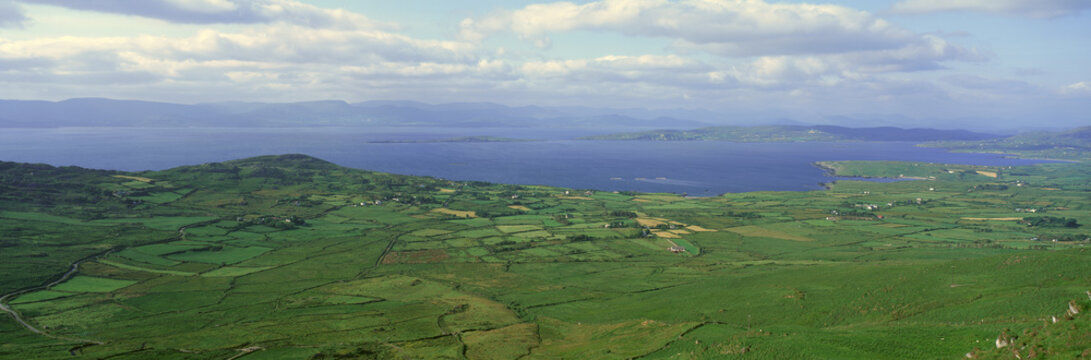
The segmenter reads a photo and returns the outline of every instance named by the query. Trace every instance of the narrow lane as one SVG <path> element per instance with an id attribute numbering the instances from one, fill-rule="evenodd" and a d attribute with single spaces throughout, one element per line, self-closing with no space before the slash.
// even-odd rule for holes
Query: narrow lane
<path id="1" fill-rule="evenodd" d="M 20 290 L 0 296 L 0 309 L 8 314 L 18 323 L 30 331 L 37 334 L 57 339 L 81 342 L 99 344 L 103 344 L 102 342 L 93 340 L 70 338 L 53 335 L 48 333 L 25 320 L 19 312 L 11 308 L 8 302 L 13 298 L 19 295 L 31 292 L 50 288 L 67 280 L 78 271 L 80 264 L 89 261 L 95 260 L 112 252 L 112 250 L 105 253 L 99 254 L 82 259 L 72 264 L 69 270 L 58 279 L 44 285 L 32 288 Z"/>

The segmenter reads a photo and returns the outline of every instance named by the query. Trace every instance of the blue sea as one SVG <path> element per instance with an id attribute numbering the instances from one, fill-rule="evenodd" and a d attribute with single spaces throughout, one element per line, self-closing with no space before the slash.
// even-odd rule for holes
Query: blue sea
<path id="1" fill-rule="evenodd" d="M 1042 161 L 1006 158 L 995 154 L 950 153 L 941 149 L 915 147 L 913 143 L 742 143 L 718 142 L 582 141 L 573 138 L 583 135 L 625 131 L 621 129 L 600 129 L 594 132 L 565 130 L 548 131 L 517 129 L 449 129 L 400 127 L 396 128 L 284 128 L 271 129 L 209 128 L 156 129 L 106 128 L 0 129 L 0 160 L 134 171 L 152 170 L 271 154 L 301 153 L 321 158 L 346 167 L 402 174 L 430 176 L 456 180 L 473 180 L 517 184 L 536 184 L 607 191 L 620 190 L 683 193 L 694 196 L 709 196 L 721 193 L 772 190 L 800 191 L 821 189 L 820 183 L 835 181 L 812 163 L 821 160 L 891 160 L 1000 166 L 1028 165 Z M 483 135 L 543 139 L 535 142 L 485 143 L 373 143 L 369 141 L 436 139 L 470 135 Z"/>

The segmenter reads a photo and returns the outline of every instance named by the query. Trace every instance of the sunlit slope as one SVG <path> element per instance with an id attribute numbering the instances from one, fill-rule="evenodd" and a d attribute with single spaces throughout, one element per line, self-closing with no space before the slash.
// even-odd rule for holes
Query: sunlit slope
<path id="1" fill-rule="evenodd" d="M 0 323 L 0 358 L 69 358 L 73 356 L 132 358 L 549 358 L 952 358 L 989 347 L 999 334 L 1035 328 L 1073 298 L 1084 308 L 1091 262 L 1085 249 L 1091 212 L 1084 186 L 1072 182 L 1089 169 L 1084 163 L 1003 169 L 994 178 L 973 170 L 973 174 L 889 183 L 839 182 L 828 191 L 745 193 L 691 200 L 670 194 L 611 193 L 535 186 L 503 185 L 395 175 L 348 169 L 302 155 L 283 155 L 193 166 L 157 172 L 126 173 L 8 163 L 1 163 L 0 263 L 4 293 L 27 290 L 4 299 L 40 336 L 8 318 Z M 883 177 L 889 169 L 934 168 L 932 164 L 848 164 L 837 164 Z M 1044 217 L 1072 219 L 1078 226 L 1042 221 Z M 75 262 L 78 270 L 62 278 Z"/>

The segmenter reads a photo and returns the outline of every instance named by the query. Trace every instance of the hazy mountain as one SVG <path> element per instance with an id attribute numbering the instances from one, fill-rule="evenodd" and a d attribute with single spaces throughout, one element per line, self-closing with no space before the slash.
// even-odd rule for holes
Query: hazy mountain
<path id="1" fill-rule="evenodd" d="M 342 101 L 321 101 L 285 103 L 227 102 L 189 105 L 154 102 L 118 100 L 95 98 L 80 98 L 57 102 L 0 100 L 0 127 L 14 128 L 69 127 L 251 127 L 349 126 L 513 127 L 589 128 L 606 127 L 701 127 L 708 123 L 671 116 L 669 111 L 640 112 L 630 109 L 624 110 L 527 106 L 513 107 L 492 103 L 468 103 L 428 104 L 410 101 L 372 101 L 352 104 Z"/>
<path id="2" fill-rule="evenodd" d="M 0 112 L 5 120 L 0 127 L 85 127 L 108 126 L 155 126 L 162 127 L 185 126 L 198 126 L 219 123 L 230 120 L 222 114 L 195 106 L 152 102 L 101 99 L 96 98 L 78 98 L 57 102 L 0 100 Z"/>

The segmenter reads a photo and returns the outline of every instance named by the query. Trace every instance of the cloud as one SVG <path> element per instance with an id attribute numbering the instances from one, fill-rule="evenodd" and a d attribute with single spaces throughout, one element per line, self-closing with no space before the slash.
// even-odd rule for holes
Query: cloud
<path id="1" fill-rule="evenodd" d="M 28 20 L 20 6 L 12 1 L 8 0 L 0 0 L 0 28 L 21 27 Z"/>
<path id="2" fill-rule="evenodd" d="M 1050 18 L 1077 14 L 1091 7 L 1091 1 L 1081 0 L 901 0 L 893 5 L 890 9 L 890 13 L 903 14 L 921 14 L 958 11 L 965 12 L 980 12 L 1039 18 Z"/>
<path id="3" fill-rule="evenodd" d="M 710 63 L 674 55 L 608 56 L 591 59 L 575 59 L 527 62 L 520 69 L 524 78 L 536 80 L 556 80 L 560 87 L 566 82 L 590 85 L 606 83 L 639 83 L 688 89 L 733 88 L 763 91 L 788 91 L 794 89 L 828 89 L 842 87 L 849 83 L 877 84 L 891 82 L 884 74 L 940 69 L 940 62 L 952 59 L 985 58 L 981 55 L 959 48 L 950 46 L 942 39 L 927 36 L 920 44 L 891 50 L 837 54 L 761 56 L 743 59 L 724 59 Z"/>
<path id="4" fill-rule="evenodd" d="M 944 69 L 942 63 L 947 61 L 980 62 L 986 61 L 991 57 L 973 48 L 968 48 L 952 44 L 942 38 L 931 35 L 924 35 L 896 49 L 862 52 L 856 52 L 834 55 L 829 57 L 857 69 L 856 71 L 873 73 L 890 72 L 905 72 L 922 71 Z"/>
<path id="5" fill-rule="evenodd" d="M 754 114 L 833 114 L 864 109 L 893 113 L 930 112 L 939 116 L 950 111 L 1000 113 L 998 104 L 1015 104 L 1036 94 L 1060 98 L 1059 87 L 1043 88 L 971 76 L 959 77 L 956 70 L 920 75 L 911 73 L 945 68 L 951 62 L 984 62 L 991 57 L 938 33 L 920 34 L 898 28 L 866 12 L 836 6 L 769 3 L 757 0 L 595 1 L 580 5 L 568 3 L 537 4 L 462 21 L 460 40 L 447 41 L 416 38 L 389 29 L 353 25 L 360 15 L 320 9 L 286 0 L 114 1 L 24 0 L 28 3 L 51 4 L 117 14 L 128 14 L 181 23 L 228 23 L 248 26 L 174 26 L 187 35 L 64 36 L 0 38 L 0 83 L 11 85 L 0 89 L 0 98 L 50 98 L 95 96 L 188 102 L 236 100 L 283 101 L 330 99 L 410 99 L 430 102 L 491 101 L 512 104 L 675 107 L 684 106 L 736 109 Z M 671 47 L 661 52 L 619 54 L 607 52 L 576 57 L 552 56 L 550 35 L 572 31 L 619 34 L 633 37 L 667 39 Z M 478 41 L 499 32 L 516 34 L 543 50 L 504 50 Z M 1088 83 L 1076 83 L 1061 91 L 1070 96 L 1090 93 Z M 288 3 L 283 12 L 262 13 L 256 7 Z"/>
<path id="6" fill-rule="evenodd" d="M 685 0 L 674 2 L 663 0 L 603 0 L 582 4 L 560 2 L 529 5 L 521 9 L 499 11 L 480 18 L 463 20 L 460 25 L 461 38 L 471 41 L 480 41 L 495 33 L 512 32 L 536 44 L 549 43 L 549 34 L 572 31 L 586 31 L 620 33 L 629 36 L 673 39 L 673 48 L 680 53 L 707 53 L 728 59 L 789 56 L 804 58 L 806 62 L 825 62 L 831 67 L 851 68 L 856 72 L 900 72 L 943 69 L 942 62 L 953 61 L 981 62 L 989 58 L 975 49 L 952 44 L 939 35 L 914 33 L 891 24 L 866 12 L 839 6 L 827 5 L 768 3 L 762 0 Z"/>
<path id="7" fill-rule="evenodd" d="M 957 74 L 944 77 L 940 80 L 952 88 L 957 89 L 959 93 L 980 96 L 1002 97 L 1007 95 L 1018 96 L 1029 96 L 1047 93 L 1039 88 L 1025 81 L 988 78 L 974 75 Z"/>
<path id="8" fill-rule="evenodd" d="M 714 68 L 698 61 L 673 55 L 653 55 L 627 56 L 611 55 L 590 59 L 581 59 L 525 62 L 519 69 L 521 77 L 534 82 L 553 82 L 558 84 L 571 83 L 589 85 L 608 83 L 629 84 L 652 84 L 660 86 L 700 88 L 708 83 L 708 74 Z"/>
<path id="9" fill-rule="evenodd" d="M 270 100 L 296 100 L 299 96 L 341 98 L 370 87 L 399 87 L 397 79 L 416 79 L 418 85 L 425 83 L 423 74 L 471 77 L 488 75 L 498 64 L 478 58 L 474 45 L 459 42 L 416 39 L 402 35 L 370 30 L 319 29 L 287 24 L 274 24 L 233 32 L 202 31 L 189 37 L 140 36 L 128 37 L 76 37 L 70 36 L 21 40 L 0 39 L 0 82 L 22 89 L 23 94 L 43 93 L 85 96 L 146 97 L 138 89 L 170 98 L 171 89 L 178 92 L 177 96 L 204 101 L 215 101 L 231 98 Z M 343 71 L 348 65 L 373 67 L 373 72 Z M 10 97 L 21 93 L 10 89 L 1 95 Z M 428 83 L 433 87 L 443 87 L 442 83 Z"/>
<path id="10" fill-rule="evenodd" d="M 445 62 L 476 61 L 472 45 L 460 42 L 423 40 L 380 31 L 360 30 L 345 31 L 328 29 L 317 29 L 288 25 L 277 25 L 229 33 L 205 29 L 192 36 L 180 38 L 153 36 L 85 38 L 71 36 L 12 41 L 0 40 L 0 57 L 14 58 L 36 56 L 72 62 L 85 62 L 91 53 L 104 52 L 115 54 L 120 58 L 131 57 L 143 57 L 195 62 L 228 60 L 261 63 L 337 63 L 359 61 L 440 61 Z"/>
<path id="11" fill-rule="evenodd" d="M 767 3 L 761 0 L 687 0 L 676 2 L 661 0 L 603 0 L 584 4 L 565 2 L 529 5 L 522 9 L 511 11 L 500 11 L 478 19 L 464 19 L 460 25 L 462 38 L 469 40 L 480 40 L 496 32 L 510 31 L 532 41 L 540 41 L 551 33 L 581 30 L 616 32 L 631 36 L 673 38 L 679 47 L 702 50 L 725 56 L 750 56 L 837 53 L 857 51 L 894 49 L 918 40 L 918 36 L 865 12 L 839 6 L 825 5 Z"/>
<path id="12" fill-rule="evenodd" d="M 710 63 L 673 55 L 613 56 L 588 59 L 574 59 L 525 62 L 517 70 L 518 78 L 524 83 L 545 89 L 556 88 L 565 91 L 580 91 L 589 95 L 615 92 L 633 96 L 653 98 L 656 93 L 689 92 L 694 97 L 731 97 L 759 93 L 798 96 L 805 94 L 835 94 L 847 91 L 866 93 L 874 97 L 886 94 L 897 95 L 908 92 L 911 87 L 904 86 L 905 81 L 888 79 L 880 74 L 869 72 L 858 63 L 835 56 L 765 56 L 747 60 Z M 921 89 L 922 85 L 915 83 L 911 89 Z"/>
<path id="13" fill-rule="evenodd" d="M 42 4 L 59 6 L 79 10 L 137 16 L 158 19 L 174 23 L 197 24 L 245 24 L 286 23 L 315 28 L 381 28 L 390 26 L 372 20 L 362 15 L 342 10 L 324 9 L 311 5 L 289 0 L 101 0 L 90 1 L 79 0 L 18 0 L 30 4 Z"/>
<path id="14" fill-rule="evenodd" d="M 1078 97 L 1091 96 L 1091 82 L 1084 81 L 1067 85 L 1061 88 L 1060 93 L 1066 96 Z"/>

